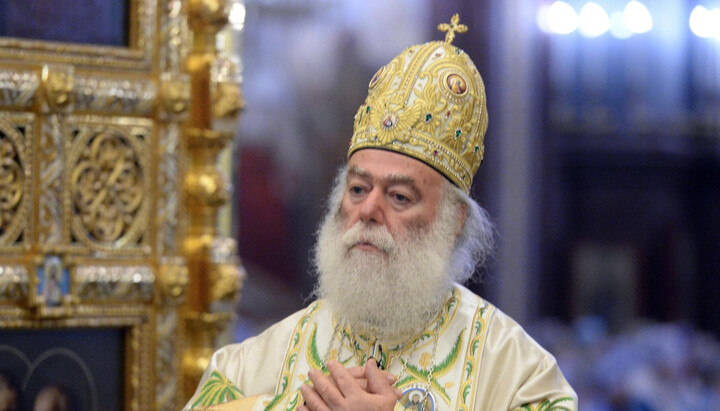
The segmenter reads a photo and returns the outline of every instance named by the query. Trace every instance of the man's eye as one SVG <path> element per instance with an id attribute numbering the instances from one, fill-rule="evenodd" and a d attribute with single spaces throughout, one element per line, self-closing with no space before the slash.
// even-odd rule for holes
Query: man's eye
<path id="1" fill-rule="evenodd" d="M 361 187 L 357 186 L 351 186 L 349 190 L 351 194 L 357 195 L 362 194 L 363 190 Z"/>
<path id="2" fill-rule="evenodd" d="M 405 195 L 396 193 L 397 194 L 393 194 L 393 198 L 396 199 L 394 200 L 400 203 L 405 203 L 410 201 L 411 200 L 407 197 Z"/>

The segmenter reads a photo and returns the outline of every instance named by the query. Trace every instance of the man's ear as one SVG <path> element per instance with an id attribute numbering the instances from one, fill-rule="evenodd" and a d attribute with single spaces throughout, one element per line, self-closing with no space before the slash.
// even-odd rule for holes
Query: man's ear
<path id="1" fill-rule="evenodd" d="M 464 228 L 464 226 L 467 216 L 467 205 L 463 202 L 459 202 L 456 210 L 457 216 L 457 221 L 460 223 L 456 226 L 455 235 L 455 240 L 456 242 Z"/>

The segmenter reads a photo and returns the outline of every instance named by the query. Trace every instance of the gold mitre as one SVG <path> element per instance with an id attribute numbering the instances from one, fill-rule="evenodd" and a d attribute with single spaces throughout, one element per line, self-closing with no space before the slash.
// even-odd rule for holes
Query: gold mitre
<path id="1" fill-rule="evenodd" d="M 413 157 L 433 167 L 468 194 L 473 177 L 483 159 L 484 149 L 483 141 L 488 121 L 484 84 L 473 62 L 465 52 L 451 44 L 456 32 L 464 32 L 468 28 L 460 23 L 457 14 L 452 17 L 450 24 L 440 24 L 437 29 L 447 32 L 445 42 L 437 41 L 409 47 L 378 71 L 371 79 L 367 97 L 355 116 L 354 130 L 348 153 L 348 159 L 357 150 L 372 148 L 394 151 Z"/>

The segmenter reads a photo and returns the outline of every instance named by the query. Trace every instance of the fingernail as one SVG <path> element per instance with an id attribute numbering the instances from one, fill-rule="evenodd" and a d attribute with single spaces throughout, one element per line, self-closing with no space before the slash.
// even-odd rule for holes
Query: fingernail
<path id="1" fill-rule="evenodd" d="M 400 398 L 403 396 L 403 392 L 398 388 L 396 388 L 398 387 L 394 388 L 394 391 L 397 397 Z"/>
<path id="2" fill-rule="evenodd" d="M 394 383 L 396 380 L 396 376 L 392 374 L 387 374 L 387 379 L 390 383 Z"/>

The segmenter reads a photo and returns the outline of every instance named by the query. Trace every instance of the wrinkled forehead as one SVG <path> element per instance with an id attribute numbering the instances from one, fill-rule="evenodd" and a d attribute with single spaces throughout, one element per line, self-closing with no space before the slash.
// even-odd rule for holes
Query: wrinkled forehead
<path id="1" fill-rule="evenodd" d="M 364 149 L 353 153 L 348 162 L 348 176 L 370 179 L 382 179 L 389 182 L 413 184 L 419 187 L 430 189 L 440 189 L 446 179 L 440 172 L 418 159 L 395 152 L 379 149 Z"/>

